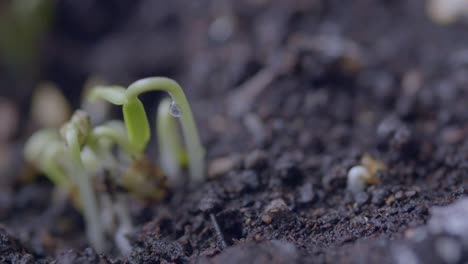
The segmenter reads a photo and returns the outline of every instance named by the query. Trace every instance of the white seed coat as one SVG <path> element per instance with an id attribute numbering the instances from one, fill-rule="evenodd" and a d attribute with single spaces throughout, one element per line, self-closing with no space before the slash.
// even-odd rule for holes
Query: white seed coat
<path id="1" fill-rule="evenodd" d="M 353 193 L 357 193 L 363 191 L 365 190 L 367 179 L 371 178 L 370 177 L 369 171 L 363 166 L 354 166 L 348 171 L 347 178 L 347 189 L 353 192 Z"/>

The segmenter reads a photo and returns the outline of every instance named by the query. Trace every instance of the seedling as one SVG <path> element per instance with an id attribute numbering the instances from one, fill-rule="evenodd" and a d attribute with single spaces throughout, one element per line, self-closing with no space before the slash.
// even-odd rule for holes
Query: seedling
<path id="1" fill-rule="evenodd" d="M 82 161 L 81 152 L 84 145 L 85 145 L 91 131 L 91 126 L 89 118 L 85 112 L 77 111 L 73 116 L 70 122 L 66 123 L 63 127 L 61 131 L 62 136 L 65 140 L 70 157 L 73 162 L 72 164 L 74 167 L 72 172 L 77 174 L 73 176 L 80 190 L 80 197 L 83 207 L 83 211 L 87 226 L 87 235 L 91 243 L 95 249 L 101 252 L 105 250 L 105 244 L 101 221 L 99 215 L 98 205 L 96 195 L 94 192 L 91 176 L 87 174 Z"/>
<path id="2" fill-rule="evenodd" d="M 187 163 L 187 158 L 186 153 L 181 142 L 180 135 L 178 129 L 178 125 L 174 118 L 170 113 L 171 103 L 172 99 L 166 98 L 159 104 L 157 118 L 156 122 L 157 126 L 157 134 L 160 159 L 162 168 L 168 177 L 171 186 L 179 186 L 184 182 L 180 176 L 180 172 L 181 166 L 185 166 Z"/>
<path id="3" fill-rule="evenodd" d="M 90 100 L 103 99 L 113 104 L 122 106 L 124 119 L 130 143 L 132 147 L 138 154 L 142 154 L 148 144 L 150 137 L 150 127 L 146 113 L 142 103 L 138 98 L 140 94 L 151 91 L 164 91 L 168 92 L 172 100 L 170 104 L 170 113 L 175 117 L 179 118 L 188 155 L 190 175 L 193 182 L 201 182 L 205 178 L 204 155 L 204 150 L 201 144 L 191 109 L 184 93 L 180 85 L 171 79 L 160 77 L 153 77 L 140 80 L 130 85 L 127 89 L 118 86 L 102 87 L 98 87 L 92 91 L 89 96 Z"/>
<path id="4" fill-rule="evenodd" d="M 56 186 L 72 194 L 74 188 L 78 187 L 80 201 L 74 204 L 82 211 L 85 218 L 87 236 L 92 246 L 99 252 L 104 252 L 107 247 L 105 240 L 106 232 L 115 236 L 116 243 L 124 253 L 128 253 L 128 241 L 125 242 L 126 237 L 122 235 L 132 229 L 130 218 L 123 199 L 118 192 L 116 202 L 110 205 L 98 202 L 98 196 L 102 197 L 108 195 L 104 193 L 96 193 L 93 179 L 103 170 L 111 171 L 117 182 L 119 164 L 112 154 L 112 145 L 117 144 L 126 153 L 130 155 L 134 152 L 128 141 L 124 124 L 120 121 L 110 121 L 105 124 L 92 129 L 88 115 L 79 109 L 73 116 L 70 121 L 63 126 L 60 134 L 53 130 L 42 130 L 33 135 L 27 143 L 25 149 L 25 157 L 43 171 Z M 107 216 L 118 218 L 119 226 L 116 228 L 120 235 L 115 235 L 111 226 L 107 224 L 105 229 L 103 225 L 105 217 L 99 212 L 107 212 Z"/>
<path id="5" fill-rule="evenodd" d="M 165 196 L 167 186 L 164 173 L 150 163 L 144 152 L 149 140 L 150 132 L 147 116 L 138 95 L 147 91 L 158 90 L 167 91 L 171 96 L 171 100 L 164 100 L 159 108 L 157 121 L 160 150 L 164 169 L 174 187 L 180 183 L 180 168 L 186 164 L 187 157 L 181 141 L 175 116 L 180 118 L 183 134 L 187 147 L 191 176 L 194 181 L 199 181 L 204 178 L 204 165 L 203 160 L 204 152 L 199 140 L 197 131 L 189 105 L 181 88 L 176 82 L 166 78 L 148 78 L 134 83 L 127 89 L 119 87 L 98 87 L 89 94 L 92 99 L 104 99 L 112 103 L 123 106 L 124 122 L 113 120 L 93 128 L 88 115 L 82 110 L 76 111 L 69 122 L 64 125 L 59 133 L 53 130 L 43 130 L 34 134 L 26 144 L 25 153 L 26 158 L 44 172 L 56 186 L 70 193 L 78 187 L 80 201 L 74 204 L 83 212 L 87 225 L 86 233 L 91 244 L 98 252 L 104 252 L 108 246 L 105 239 L 108 235 L 113 237 L 117 246 L 124 254 L 128 254 L 131 248 L 126 236 L 133 228 L 126 204 L 126 195 L 120 188 L 110 188 L 108 192 L 97 192 L 95 181 L 98 176 L 111 180 L 110 187 L 114 185 L 122 187 L 139 198 L 159 200 Z M 116 227 L 114 219 L 119 223 Z M 114 146 L 118 147 L 116 152 Z"/>
<path id="6" fill-rule="evenodd" d="M 78 186 L 80 200 L 87 226 L 87 235 L 90 242 L 96 250 L 103 251 L 105 247 L 104 237 L 99 216 L 97 204 L 91 177 L 84 168 L 81 152 L 90 132 L 90 125 L 86 114 L 82 112 L 78 111 L 69 122 L 64 125 L 61 131 L 62 139 L 57 131 L 49 130 L 38 131 L 27 143 L 25 149 L 25 158 L 38 166 L 37 167 L 43 171 L 55 185 L 70 193 L 74 185 Z"/>

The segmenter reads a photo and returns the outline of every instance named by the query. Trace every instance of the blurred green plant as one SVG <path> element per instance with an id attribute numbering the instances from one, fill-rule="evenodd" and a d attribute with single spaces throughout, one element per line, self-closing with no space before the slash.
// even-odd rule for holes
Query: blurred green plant
<path id="1" fill-rule="evenodd" d="M 0 58 L 6 62 L 8 66 L 19 68 L 29 67 L 37 61 L 39 52 L 39 47 L 44 35 L 50 28 L 53 17 L 54 0 L 13 0 L 0 5 Z"/>
<path id="2" fill-rule="evenodd" d="M 100 252 L 104 252 L 108 247 L 106 235 L 114 236 L 116 244 L 125 255 L 130 252 L 129 244 L 125 236 L 132 228 L 129 214 L 122 191 L 108 193 L 97 190 L 97 179 L 104 177 L 114 185 L 119 186 L 139 198 L 159 200 L 165 196 L 167 187 L 165 174 L 173 187 L 181 184 L 180 170 L 189 162 L 191 180 L 196 183 L 204 179 L 204 151 L 201 145 L 191 110 L 181 87 L 175 81 L 165 78 L 155 77 L 137 81 L 126 89 L 114 86 L 108 87 L 97 87 L 89 92 L 89 98 L 93 100 L 102 99 L 123 106 L 124 122 L 117 120 L 108 121 L 101 125 L 92 128 L 89 115 L 81 110 L 77 110 L 69 121 L 59 131 L 47 129 L 36 132 L 28 141 L 25 147 L 25 157 L 45 174 L 59 188 L 72 195 L 77 188 L 79 192 L 79 207 L 82 211 L 87 224 L 87 236 L 92 246 Z M 150 127 L 144 107 L 138 97 L 141 93 L 155 90 L 163 90 L 170 93 L 172 99 L 164 99 L 158 110 L 157 119 L 158 131 L 157 135 L 160 148 L 161 161 L 164 174 L 148 160 L 144 153 L 150 138 Z M 180 119 L 187 150 L 182 145 L 176 119 Z M 109 227 L 113 221 L 107 221 L 114 216 L 119 224 L 114 228 Z"/>
<path id="3" fill-rule="evenodd" d="M 181 136 L 178 129 L 178 125 L 171 113 L 171 109 L 172 99 L 166 98 L 161 101 L 158 107 L 156 122 L 158 144 L 159 148 L 159 154 L 162 168 L 168 177 L 170 185 L 176 187 L 183 184 L 183 179 L 181 176 L 181 168 L 188 165 L 188 160 L 187 153 L 185 150 L 181 141 Z"/>

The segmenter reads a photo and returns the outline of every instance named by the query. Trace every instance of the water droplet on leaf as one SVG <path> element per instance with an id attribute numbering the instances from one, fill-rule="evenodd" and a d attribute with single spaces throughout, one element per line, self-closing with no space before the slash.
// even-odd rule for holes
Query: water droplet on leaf
<path id="1" fill-rule="evenodd" d="M 172 101 L 170 105 L 170 113 L 172 116 L 177 118 L 182 116 L 182 110 L 180 106 L 174 101 Z"/>

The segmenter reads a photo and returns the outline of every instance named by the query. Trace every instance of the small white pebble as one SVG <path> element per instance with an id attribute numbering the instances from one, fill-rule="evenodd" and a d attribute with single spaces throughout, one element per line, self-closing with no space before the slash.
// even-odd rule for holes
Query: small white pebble
<path id="1" fill-rule="evenodd" d="M 366 179 L 369 179 L 370 177 L 369 171 L 363 166 L 353 166 L 349 171 L 347 175 L 347 189 L 353 192 L 353 193 L 357 193 L 363 191 L 365 191 L 364 190 L 366 186 Z"/>

